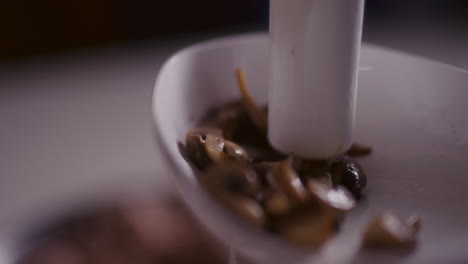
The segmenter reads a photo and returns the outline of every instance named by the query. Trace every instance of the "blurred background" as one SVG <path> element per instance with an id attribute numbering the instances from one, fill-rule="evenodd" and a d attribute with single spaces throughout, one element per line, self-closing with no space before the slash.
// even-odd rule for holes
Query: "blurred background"
<path id="1" fill-rule="evenodd" d="M 71 50 L 84 49 L 118 43 L 126 43 L 144 40 L 153 40 L 179 34 L 213 31 L 229 32 L 266 29 L 268 24 L 268 0 L 235 0 L 169 1 L 139 0 L 135 1 L 125 0 L 72 0 L 68 1 L 50 0 L 37 1 L 29 0 L 4 1 L 0 10 L 0 60 L 14 60 L 41 54 L 46 54 Z M 468 33 L 468 2 L 463 0 L 367 0 L 364 39 L 376 43 L 417 52 L 428 53 L 436 52 L 436 58 L 441 51 L 434 51 L 446 41 L 446 45 L 451 46 L 457 45 L 456 37 L 466 40 Z"/>

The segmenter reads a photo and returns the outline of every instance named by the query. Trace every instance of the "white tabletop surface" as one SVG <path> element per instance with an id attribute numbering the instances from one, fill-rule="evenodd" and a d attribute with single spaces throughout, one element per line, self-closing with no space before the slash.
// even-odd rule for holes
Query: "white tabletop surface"
<path id="1" fill-rule="evenodd" d="M 180 48 L 208 37 L 206 36 L 191 37 L 148 42 L 143 44 L 57 56 L 43 57 L 27 62 L 0 66 L 0 234 L 16 220 L 54 206 L 62 206 L 75 200 L 106 194 L 117 194 L 144 190 L 158 192 L 169 188 L 166 179 L 170 171 L 160 158 L 152 136 L 150 113 L 150 101 L 155 78 L 161 65 L 168 56 Z M 413 39 L 405 43 L 403 38 L 399 43 L 389 41 L 388 45 L 414 52 L 468 69 L 468 40 L 464 39 L 452 45 L 456 40 L 440 41 L 438 50 L 421 42 L 416 45 Z M 413 50 L 420 44 L 421 50 Z"/>

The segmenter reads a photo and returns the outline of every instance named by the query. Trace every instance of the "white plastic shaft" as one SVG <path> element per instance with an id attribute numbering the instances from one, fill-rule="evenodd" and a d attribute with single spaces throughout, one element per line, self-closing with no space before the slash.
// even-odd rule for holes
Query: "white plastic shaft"
<path id="1" fill-rule="evenodd" d="M 319 159 L 332 157 L 344 153 L 351 145 L 353 124 L 354 122 L 358 72 L 364 8 L 364 0 L 270 0 L 270 77 L 268 131 L 269 140 L 275 148 L 286 153 L 294 153 L 304 158 Z"/>

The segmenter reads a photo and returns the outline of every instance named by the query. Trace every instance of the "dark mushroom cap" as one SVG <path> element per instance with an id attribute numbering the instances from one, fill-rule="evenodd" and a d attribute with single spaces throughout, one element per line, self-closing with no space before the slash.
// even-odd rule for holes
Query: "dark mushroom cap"
<path id="1" fill-rule="evenodd" d="M 331 173 L 333 185 L 337 186 L 341 185 L 345 187 L 357 198 L 359 198 L 363 189 L 367 186 L 367 177 L 360 165 L 354 161 L 350 158 L 345 156 L 335 161 L 331 165 Z"/>

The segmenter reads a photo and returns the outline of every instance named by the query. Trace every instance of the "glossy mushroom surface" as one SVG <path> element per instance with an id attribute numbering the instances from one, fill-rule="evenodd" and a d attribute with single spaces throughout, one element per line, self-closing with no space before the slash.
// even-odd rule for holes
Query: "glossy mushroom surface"
<path id="1" fill-rule="evenodd" d="M 197 174 L 199 181 L 209 193 L 242 219 L 269 232 L 273 232 L 294 244 L 311 248 L 318 248 L 336 233 L 345 215 L 357 205 L 356 198 L 359 198 L 367 183 L 367 177 L 358 163 L 349 156 L 344 156 L 328 160 L 306 160 L 289 153 L 281 153 L 273 149 L 267 138 L 266 129 L 267 108 L 256 104 L 247 87 L 242 71 L 237 70 L 237 77 L 241 99 L 227 103 L 209 110 L 199 123 L 200 127 L 189 130 L 186 136 L 185 147 L 188 160 L 202 172 Z M 370 154 L 371 149 L 362 145 L 354 145 L 347 154 L 359 156 Z"/>
<path id="2" fill-rule="evenodd" d="M 232 160 L 247 162 L 251 159 L 250 158 L 245 150 L 240 146 L 232 142 L 227 140 L 222 137 L 222 131 L 218 129 L 202 127 L 192 129 L 187 133 L 185 146 L 187 155 L 197 168 L 203 170 L 207 168 L 212 164 Z"/>

